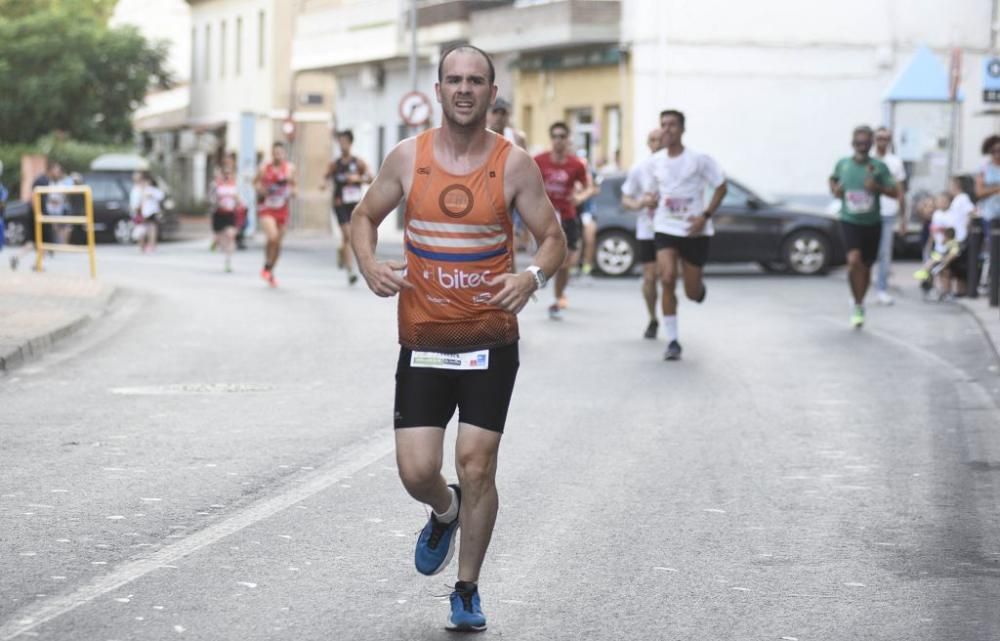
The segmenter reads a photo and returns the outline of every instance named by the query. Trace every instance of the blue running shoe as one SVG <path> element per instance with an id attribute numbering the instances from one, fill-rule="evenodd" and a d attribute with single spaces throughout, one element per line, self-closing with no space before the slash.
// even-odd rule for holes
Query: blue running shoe
<path id="1" fill-rule="evenodd" d="M 446 629 L 450 631 L 477 632 L 486 630 L 486 620 L 481 608 L 480 600 L 477 585 L 473 583 L 458 581 L 455 585 L 455 590 L 450 596 L 451 612 Z"/>
<path id="2" fill-rule="evenodd" d="M 419 535 L 415 550 L 415 563 L 417 571 L 428 576 L 437 574 L 444 570 L 452 559 L 455 548 L 456 534 L 459 528 L 459 517 L 448 523 L 444 523 L 438 520 L 432 511 L 431 515 L 427 523 Z M 461 501 L 461 492 L 458 485 L 448 485 L 454 490 L 460 511 Z"/>

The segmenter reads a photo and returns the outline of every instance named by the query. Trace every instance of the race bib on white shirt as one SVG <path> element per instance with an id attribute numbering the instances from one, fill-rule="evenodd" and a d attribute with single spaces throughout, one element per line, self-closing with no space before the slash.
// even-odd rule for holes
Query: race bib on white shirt
<path id="1" fill-rule="evenodd" d="M 343 204 L 354 204 L 360 202 L 362 195 L 362 189 L 360 185 L 354 184 L 347 184 L 342 187 L 341 197 Z"/>
<path id="2" fill-rule="evenodd" d="M 705 206 L 704 197 L 705 186 L 716 188 L 724 183 L 725 177 L 718 165 L 711 157 L 686 148 L 681 154 L 671 158 L 665 150 L 655 152 L 644 166 L 644 172 L 653 192 L 658 194 L 658 204 L 653 222 L 655 232 L 683 237 L 688 235 L 691 219 L 703 214 Z M 714 227 L 709 219 L 701 235 L 714 236 Z"/>
<path id="3" fill-rule="evenodd" d="M 477 351 L 453 354 L 421 351 L 412 351 L 411 356 L 410 366 L 415 367 L 439 369 L 472 371 L 489 369 L 489 350 L 479 350 Z"/>
<path id="4" fill-rule="evenodd" d="M 639 201 L 645 194 L 654 191 L 643 170 L 643 164 L 650 159 L 646 158 L 635 165 L 630 170 L 622 186 L 622 194 Z M 637 216 L 636 225 L 636 240 L 654 240 L 654 228 L 653 224 L 656 208 L 648 208 L 635 212 Z"/>
<path id="5" fill-rule="evenodd" d="M 866 214 L 872 211 L 874 204 L 874 196 L 866 190 L 848 190 L 845 194 L 845 199 L 846 209 L 848 213 L 857 214 Z"/>

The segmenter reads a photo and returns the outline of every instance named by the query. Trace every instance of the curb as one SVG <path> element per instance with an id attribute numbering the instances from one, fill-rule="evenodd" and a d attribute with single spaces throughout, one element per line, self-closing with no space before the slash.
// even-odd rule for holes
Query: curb
<path id="1" fill-rule="evenodd" d="M 997 363 L 1000 363 L 1000 318 L 998 318 L 998 325 L 996 329 L 993 329 L 988 326 L 983 314 L 978 304 L 972 304 L 968 299 L 960 298 L 956 300 L 959 305 L 967 314 L 973 318 L 992 349 L 993 356 Z M 1000 317 L 1000 313 L 995 308 L 987 306 L 986 309 L 994 315 Z"/>
<path id="2" fill-rule="evenodd" d="M 97 309 L 82 314 L 74 320 L 43 334 L 25 340 L 22 344 L 5 348 L 0 353 L 0 375 L 7 375 L 15 368 L 40 357 L 49 351 L 59 342 L 77 333 L 106 312 L 108 308 L 118 295 L 118 288 L 109 285 L 106 291 L 99 296 L 95 302 Z"/>

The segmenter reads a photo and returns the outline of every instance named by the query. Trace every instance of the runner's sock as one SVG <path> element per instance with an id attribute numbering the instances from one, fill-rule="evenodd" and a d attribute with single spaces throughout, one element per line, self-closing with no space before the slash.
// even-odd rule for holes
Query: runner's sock
<path id="1" fill-rule="evenodd" d="M 435 510 L 433 513 L 438 521 L 444 523 L 449 523 L 453 521 L 457 518 L 459 509 L 457 497 L 455 491 L 449 487 L 448 489 L 451 496 L 451 503 L 448 509 L 442 514 L 438 514 Z"/>
<path id="2" fill-rule="evenodd" d="M 663 322 L 666 335 L 666 339 L 668 343 L 673 341 L 678 340 L 678 320 L 676 315 L 663 317 Z"/>

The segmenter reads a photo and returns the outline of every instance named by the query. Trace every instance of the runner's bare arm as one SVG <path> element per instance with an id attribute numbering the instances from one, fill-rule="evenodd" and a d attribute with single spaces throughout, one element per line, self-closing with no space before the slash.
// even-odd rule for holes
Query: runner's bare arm
<path id="1" fill-rule="evenodd" d="M 714 214 L 721 204 L 728 190 L 727 185 L 727 181 L 724 180 L 714 191 L 712 198 L 705 212 L 709 216 Z"/>
<path id="2" fill-rule="evenodd" d="M 843 198 L 844 192 L 842 187 L 838 179 L 834 177 L 830 177 L 829 181 L 829 185 L 830 191 L 833 196 L 837 198 Z"/>
<path id="3" fill-rule="evenodd" d="M 707 224 L 708 218 L 713 215 L 720 205 L 727 191 L 727 182 L 724 180 L 714 191 L 711 201 L 702 214 L 692 219 L 689 226 L 688 235 L 693 236 L 700 235 Z"/>
<path id="4" fill-rule="evenodd" d="M 358 161 L 360 176 L 359 183 L 371 183 L 373 179 L 371 172 L 369 167 L 365 161 L 359 158 Z"/>
<path id="5" fill-rule="evenodd" d="M 577 183 L 580 187 L 580 189 L 576 189 L 573 198 L 574 205 L 578 206 L 597 193 L 598 190 L 592 179 L 589 169 L 584 172 L 585 177 L 584 181 Z"/>
<path id="6" fill-rule="evenodd" d="M 403 180 L 405 173 L 412 170 L 416 145 L 410 140 L 405 140 L 395 147 L 386 158 L 378 174 L 351 216 L 351 244 L 360 270 L 371 290 L 379 296 L 388 297 L 395 295 L 403 288 L 413 287 L 400 273 L 405 267 L 405 263 L 398 261 L 379 262 L 374 255 L 377 242 L 377 227 L 397 206 L 405 194 Z"/>
<path id="7" fill-rule="evenodd" d="M 551 202 L 546 194 L 539 168 L 527 152 L 519 148 L 511 148 L 505 169 L 505 192 L 510 195 L 526 226 L 539 246 L 532 263 L 540 268 L 550 278 L 564 262 L 567 249 L 565 236 Z M 490 282 L 503 286 L 490 302 L 494 305 L 513 313 L 519 313 L 537 288 L 533 274 L 522 272 L 518 274 L 501 274 Z"/>

